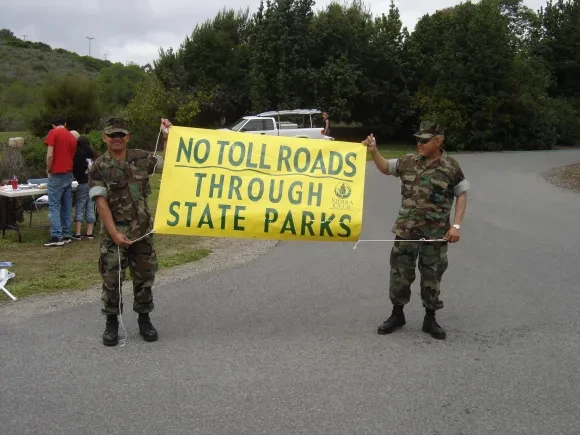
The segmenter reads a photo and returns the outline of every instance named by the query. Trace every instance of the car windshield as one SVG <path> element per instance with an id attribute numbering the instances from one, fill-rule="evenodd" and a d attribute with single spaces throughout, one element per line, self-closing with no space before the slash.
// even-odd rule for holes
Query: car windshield
<path id="1" fill-rule="evenodd" d="M 244 125 L 247 120 L 243 118 L 238 119 L 238 120 L 226 127 L 227 128 L 233 131 L 239 131 L 242 126 Z"/>

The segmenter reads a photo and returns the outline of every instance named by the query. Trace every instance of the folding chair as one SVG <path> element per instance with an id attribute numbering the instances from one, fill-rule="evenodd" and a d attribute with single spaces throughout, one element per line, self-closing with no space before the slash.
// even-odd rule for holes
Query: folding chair
<path id="1" fill-rule="evenodd" d="M 38 215 L 39 211 L 39 207 L 48 207 L 48 197 L 46 193 L 38 198 L 34 198 L 30 205 L 29 212 L 30 210 L 30 219 L 29 226 L 32 227 L 32 217 L 33 211 L 35 208 Z M 41 178 L 37 179 L 29 179 L 28 182 L 30 184 L 35 184 L 39 185 L 48 183 L 48 178 Z M 42 225 L 40 218 L 40 214 L 39 216 L 39 224 Z"/>
<path id="2" fill-rule="evenodd" d="M 12 272 L 9 272 L 8 269 L 2 268 L 4 269 L 0 269 L 0 290 L 4 291 L 14 302 L 18 299 L 10 293 L 5 287 L 9 279 L 13 278 L 16 275 Z M 0 266 L 4 266 L 11 267 L 13 263 L 7 262 L 0 262 Z"/>

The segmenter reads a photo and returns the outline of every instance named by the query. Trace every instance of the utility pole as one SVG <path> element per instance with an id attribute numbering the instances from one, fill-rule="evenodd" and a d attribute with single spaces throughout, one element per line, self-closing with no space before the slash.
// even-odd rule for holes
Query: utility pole
<path id="1" fill-rule="evenodd" d="M 26 41 L 26 39 L 27 35 L 21 35 L 23 36 L 23 40 Z"/>
<path id="2" fill-rule="evenodd" d="M 89 58 L 91 55 L 91 40 L 96 38 L 92 37 L 87 37 L 85 38 L 89 40 Z"/>
<path id="3" fill-rule="evenodd" d="M 104 59 L 106 62 L 107 58 L 108 52 L 105 52 L 104 55 Z"/>

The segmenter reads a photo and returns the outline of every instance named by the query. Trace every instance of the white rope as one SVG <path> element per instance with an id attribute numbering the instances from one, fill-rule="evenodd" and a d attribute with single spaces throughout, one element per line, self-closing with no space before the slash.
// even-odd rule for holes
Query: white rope
<path id="1" fill-rule="evenodd" d="M 422 238 L 420 239 L 415 240 L 407 239 L 392 239 L 370 240 L 361 240 L 357 241 L 357 242 L 353 248 L 354 251 L 357 247 L 359 243 L 368 242 L 447 242 L 447 240 L 445 239 L 428 239 Z"/>
<path id="2" fill-rule="evenodd" d="M 153 230 L 152 230 L 144 235 L 132 241 L 132 243 L 136 242 L 146 237 L 155 232 L 154 228 Z"/>
<path id="3" fill-rule="evenodd" d="M 159 142 L 160 137 L 162 132 L 163 127 L 161 125 L 160 128 L 156 142 L 154 153 L 153 153 L 156 159 L 156 162 L 154 166 L 153 171 L 150 175 L 156 174 L 155 173 L 155 171 L 159 160 L 156 155 L 157 150 Z"/>
<path id="4" fill-rule="evenodd" d="M 121 347 L 125 346 L 125 342 L 127 337 L 127 333 L 123 323 L 122 314 L 122 302 L 121 279 L 121 262 L 120 247 L 121 246 L 117 245 L 118 255 L 118 281 L 119 303 L 119 311 L 118 318 L 122 328 L 124 332 L 123 337 L 120 341 L 121 343 Z"/>
<path id="5" fill-rule="evenodd" d="M 123 323 L 122 314 L 122 301 L 121 278 L 122 264 L 121 260 L 120 247 L 121 246 L 117 245 L 118 255 L 118 284 L 119 302 L 118 309 L 119 307 L 119 312 L 118 316 L 119 322 L 124 333 L 123 338 L 120 342 L 122 348 L 126 343 L 127 333 Z M 136 242 L 146 237 L 155 232 L 155 229 L 146 234 L 132 241 L 132 243 Z"/>

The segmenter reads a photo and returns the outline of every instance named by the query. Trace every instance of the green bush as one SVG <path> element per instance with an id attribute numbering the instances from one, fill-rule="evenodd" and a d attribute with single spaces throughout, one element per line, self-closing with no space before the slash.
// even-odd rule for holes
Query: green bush
<path id="1" fill-rule="evenodd" d="M 46 155 L 47 151 L 44 143 L 44 138 L 38 137 L 32 137 L 27 139 L 26 145 L 22 150 L 22 155 L 25 165 L 25 170 L 23 176 L 27 178 L 43 178 L 47 176 L 46 171 Z"/>
<path id="2" fill-rule="evenodd" d="M 96 152 L 100 156 L 106 152 L 107 148 L 106 144 L 102 141 L 102 132 L 97 130 L 93 130 L 88 133 L 84 135 L 89 139 L 91 145 Z"/>
<path id="3" fill-rule="evenodd" d="M 98 99 L 98 87 L 95 81 L 80 75 L 59 76 L 49 85 L 42 89 L 42 102 L 36 115 L 30 118 L 29 127 L 37 137 L 45 134 L 51 127 L 52 116 L 56 113 L 64 114 L 67 119 L 67 127 L 81 132 L 89 131 L 97 124 L 101 114 L 101 109 Z"/>
<path id="4" fill-rule="evenodd" d="M 580 144 L 580 111 L 574 106 L 572 102 L 562 99 L 553 99 L 553 105 L 557 122 L 557 141 L 558 145 L 574 146 Z"/>
<path id="5" fill-rule="evenodd" d="M 17 38 L 13 39 L 10 39 L 6 41 L 6 45 L 27 49 L 30 47 L 26 42 Z"/>

